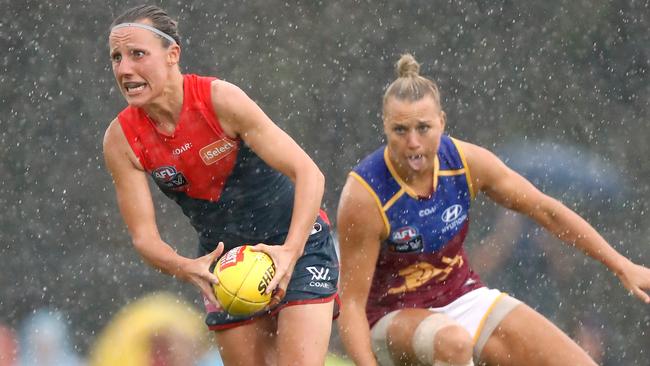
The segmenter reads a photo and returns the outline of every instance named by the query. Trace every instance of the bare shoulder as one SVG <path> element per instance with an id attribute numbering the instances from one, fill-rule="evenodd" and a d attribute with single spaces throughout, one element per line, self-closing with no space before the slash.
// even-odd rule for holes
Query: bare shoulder
<path id="1" fill-rule="evenodd" d="M 135 155 L 128 142 L 117 117 L 110 122 L 110 123 L 104 134 L 103 145 L 104 158 L 110 170 L 113 170 L 120 163 L 128 163 L 139 170 L 143 170 L 140 163 Z"/>
<path id="2" fill-rule="evenodd" d="M 236 85 L 223 80 L 216 79 L 211 83 L 211 99 L 215 113 L 216 113 L 226 133 L 232 137 L 238 136 L 238 126 L 245 116 L 250 114 L 251 108 L 255 108 L 256 104 L 252 101 L 244 91 Z"/>
<path id="3" fill-rule="evenodd" d="M 242 89 L 236 85 L 223 80 L 214 80 L 211 85 L 212 97 L 212 102 L 217 112 L 221 114 L 225 114 L 229 115 L 236 114 L 240 107 L 246 108 L 248 104 L 253 103 L 246 93 Z"/>
<path id="4" fill-rule="evenodd" d="M 355 177 L 353 174 L 349 174 L 342 190 L 340 198 L 339 211 L 344 210 L 354 210 L 371 208 L 376 205 L 374 200 L 371 194 L 365 186 L 360 182 L 360 178 Z"/>
<path id="5" fill-rule="evenodd" d="M 361 178 L 353 174 L 349 175 L 341 193 L 338 209 L 338 219 L 339 227 L 345 230 L 363 231 L 371 236 L 382 237 L 387 235 L 381 211 L 380 203 L 368 185 L 363 183 Z"/>
<path id="6" fill-rule="evenodd" d="M 234 98 L 236 99 L 239 98 L 247 97 L 245 92 L 240 88 L 236 85 L 231 83 L 224 80 L 216 79 L 211 84 L 212 98 L 213 102 L 220 106 L 225 105 Z"/>
<path id="7" fill-rule="evenodd" d="M 105 132 L 104 137 L 103 143 L 105 148 L 113 143 L 117 142 L 117 140 L 124 139 L 124 134 L 120 125 L 118 118 L 114 118 L 109 124 Z"/>
<path id="8" fill-rule="evenodd" d="M 463 151 L 469 169 L 472 177 L 473 183 L 479 189 L 496 174 L 502 174 L 507 167 L 503 163 L 494 153 L 487 149 L 478 145 L 464 141 L 456 140 Z"/>
<path id="9" fill-rule="evenodd" d="M 487 149 L 475 144 L 462 140 L 454 139 L 462 150 L 464 154 L 467 161 L 471 168 L 482 165 L 481 163 L 486 159 L 490 160 L 491 159 L 496 157 L 492 152 Z"/>
<path id="10" fill-rule="evenodd" d="M 460 141 L 459 143 L 464 152 L 474 187 L 476 187 L 476 191 L 483 191 L 498 202 L 502 203 L 502 192 L 508 191 L 513 187 L 519 187 L 520 190 L 524 183 L 524 179 L 511 169 L 498 157 L 494 153 L 487 149 L 471 143 Z"/>
<path id="11" fill-rule="evenodd" d="M 123 144 L 127 143 L 125 135 L 119 122 L 118 118 L 114 118 L 110 123 L 108 127 L 105 132 L 103 142 L 104 155 L 107 156 L 112 154 L 119 150 Z"/>

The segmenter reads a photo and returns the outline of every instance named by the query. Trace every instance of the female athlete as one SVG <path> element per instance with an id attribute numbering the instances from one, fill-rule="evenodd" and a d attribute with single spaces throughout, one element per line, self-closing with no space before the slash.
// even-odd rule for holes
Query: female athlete
<path id="1" fill-rule="evenodd" d="M 214 330 L 222 357 L 226 365 L 294 364 L 307 365 L 322 365 L 327 351 L 337 290 L 338 263 L 326 216 L 319 209 L 324 188 L 324 177 L 309 156 L 284 132 L 237 86 L 219 79 L 180 73 L 181 43 L 176 24 L 162 9 L 154 6 L 138 6 L 117 17 L 111 26 L 109 45 L 113 72 L 118 86 L 128 105 L 110 124 L 105 134 L 104 149 L 105 160 L 114 180 L 118 204 L 136 249 L 148 263 L 165 272 L 196 285 L 205 297 L 208 327 Z M 276 266 L 276 274 L 267 291 L 276 290 L 276 303 L 270 309 L 248 317 L 234 317 L 221 310 L 211 289 L 217 280 L 209 268 L 225 249 L 248 243 L 271 256 Z M 160 237 L 146 176 L 151 176 L 160 189 L 180 206 L 199 236 L 199 258 L 192 259 L 181 256 Z M 323 275 L 314 280 L 314 273 Z"/>
<path id="2" fill-rule="evenodd" d="M 343 303 L 339 324 L 341 337 L 349 354 L 358 365 L 420 365 L 471 365 L 475 363 L 493 365 L 595 365 L 581 348 L 549 321 L 528 306 L 500 291 L 486 287 L 469 265 L 463 247 L 468 228 L 470 207 L 473 198 L 481 191 L 498 204 L 527 215 L 568 244 L 577 247 L 609 268 L 628 290 L 649 304 L 650 270 L 633 263 L 618 253 L 583 219 L 558 201 L 542 193 L 526 180 L 503 164 L 494 154 L 476 145 L 449 137 L 444 132 L 446 116 L 441 106 L 438 88 L 432 81 L 419 75 L 419 65 L 411 55 L 403 55 L 397 64 L 398 78 L 388 87 L 383 100 L 383 122 L 387 143 L 359 163 L 350 174 L 342 193 L 338 210 L 338 228 L 341 256 L 341 298 Z"/>

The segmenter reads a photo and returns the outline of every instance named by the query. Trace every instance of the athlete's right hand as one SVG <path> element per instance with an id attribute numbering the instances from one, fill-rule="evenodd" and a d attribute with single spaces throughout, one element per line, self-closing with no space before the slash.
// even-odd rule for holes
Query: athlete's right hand
<path id="1" fill-rule="evenodd" d="M 213 263 L 217 260 L 224 250 L 224 243 L 220 241 L 216 249 L 210 253 L 201 257 L 193 259 L 184 267 L 184 276 L 187 281 L 199 288 L 204 297 L 210 301 L 218 310 L 222 309 L 214 294 L 213 285 L 218 284 L 218 279 L 210 270 Z"/>
<path id="2" fill-rule="evenodd" d="M 650 269 L 641 265 L 636 264 L 628 260 L 623 268 L 618 275 L 618 276 L 624 287 L 625 287 L 634 295 L 646 304 L 650 304 L 650 295 L 646 292 L 650 291 Z"/>

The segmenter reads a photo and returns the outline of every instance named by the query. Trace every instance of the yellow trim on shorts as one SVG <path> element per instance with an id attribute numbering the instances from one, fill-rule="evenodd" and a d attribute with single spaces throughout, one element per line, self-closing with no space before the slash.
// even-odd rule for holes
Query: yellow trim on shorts
<path id="1" fill-rule="evenodd" d="M 455 138 L 451 137 L 450 137 L 456 148 L 461 158 L 464 167 L 466 178 L 470 193 L 471 199 L 473 199 L 476 197 L 476 193 L 474 189 L 471 177 L 470 169 L 467 163 L 465 155 L 458 142 Z"/>
<path id="2" fill-rule="evenodd" d="M 390 224 L 388 219 L 382 206 L 380 198 L 378 196 L 369 184 L 359 175 L 355 172 L 350 172 L 349 175 L 359 182 L 371 195 L 374 199 L 379 209 L 382 219 L 383 220 L 388 234 L 390 234 Z"/>
<path id="3" fill-rule="evenodd" d="M 488 317 L 493 310 L 496 305 L 502 298 L 502 297 L 508 295 L 504 292 L 500 293 L 487 310 L 483 316 L 477 328 L 476 332 L 473 336 L 473 345 L 475 345 L 480 335 L 483 330 L 483 328 Z"/>

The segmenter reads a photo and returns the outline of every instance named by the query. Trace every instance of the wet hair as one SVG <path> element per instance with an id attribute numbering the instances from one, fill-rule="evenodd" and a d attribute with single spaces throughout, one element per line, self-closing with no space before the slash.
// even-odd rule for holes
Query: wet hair
<path id="1" fill-rule="evenodd" d="M 438 87 L 435 82 L 419 74 L 420 69 L 420 65 L 411 54 L 406 54 L 402 55 L 395 65 L 395 70 L 398 78 L 392 82 L 387 88 L 383 98 L 383 108 L 385 112 L 386 103 L 389 98 L 393 97 L 403 101 L 415 102 L 426 96 L 431 96 L 440 107 L 440 95 Z"/>
<path id="2" fill-rule="evenodd" d="M 142 20 L 148 19 L 151 23 L 153 27 L 166 34 L 175 40 L 176 44 L 180 45 L 180 36 L 178 33 L 177 22 L 172 19 L 163 9 L 153 5 L 140 5 L 127 10 L 113 20 L 110 29 L 119 24 L 124 23 L 135 23 Z M 170 46 L 172 42 L 162 37 L 161 38 L 164 47 Z"/>

